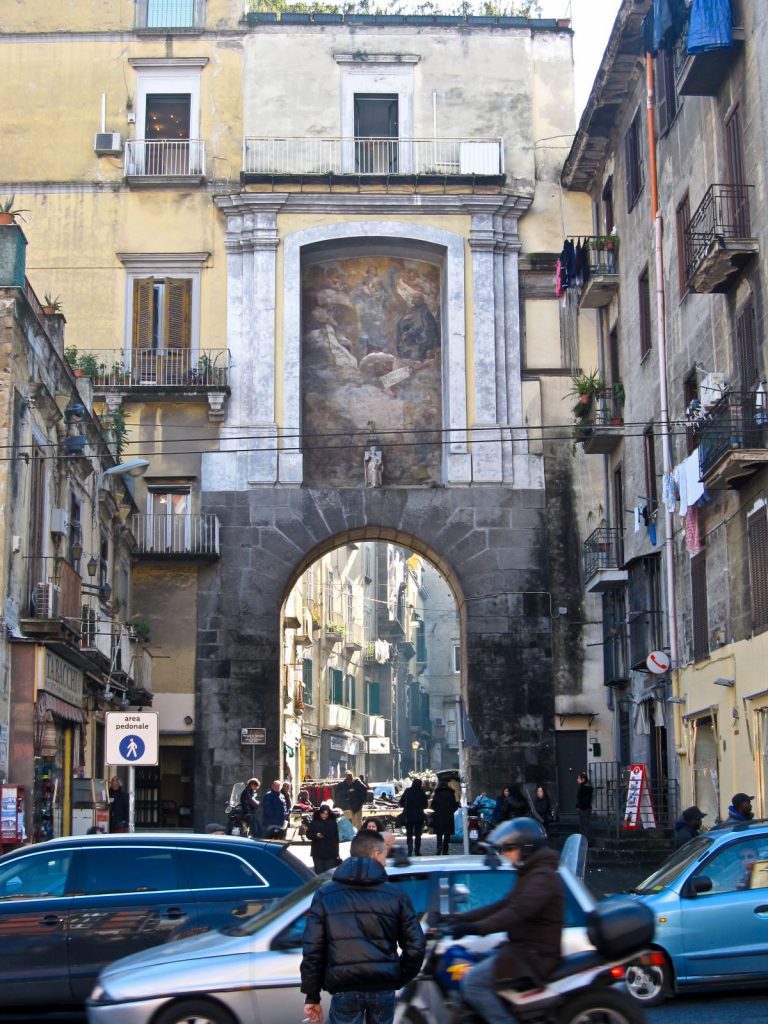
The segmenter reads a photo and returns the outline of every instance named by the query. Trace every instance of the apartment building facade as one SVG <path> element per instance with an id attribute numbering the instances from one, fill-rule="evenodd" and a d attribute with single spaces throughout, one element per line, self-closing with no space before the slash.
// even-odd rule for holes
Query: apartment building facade
<path id="1" fill-rule="evenodd" d="M 648 80 L 642 21 L 652 5 L 623 3 L 563 175 L 566 187 L 587 189 L 593 201 L 595 252 L 612 236 L 619 254 L 613 263 L 596 260 L 591 281 L 580 293 L 581 307 L 599 308 L 601 337 L 600 371 L 609 386 L 622 382 L 623 426 L 612 426 L 606 415 L 606 395 L 599 397 L 581 443 L 587 460 L 602 456 L 607 520 L 585 543 L 585 583 L 602 607 L 605 684 L 613 695 L 617 733 L 625 762 L 641 760 L 660 783 L 665 775 L 679 782 L 681 806 L 697 803 L 713 820 L 726 816 L 733 791 L 754 791 L 758 815 L 766 810 L 764 749 L 767 696 L 759 665 L 765 656 L 765 433 L 765 240 L 765 13 L 757 4 L 728 4 L 732 29 L 719 39 L 717 26 L 703 24 L 694 5 L 663 41 L 653 62 L 654 126 L 646 118 Z M 663 231 L 662 245 L 655 245 L 653 205 L 656 188 Z M 711 36 L 700 49 L 701 32 Z"/>
<path id="2" fill-rule="evenodd" d="M 449 583 L 460 609 L 461 685 L 481 743 L 469 757 L 477 788 L 515 776 L 554 783 L 557 734 L 571 733 L 568 760 L 592 761 L 612 744 L 582 605 L 577 552 L 584 532 L 583 490 L 591 470 L 576 473 L 557 429 L 564 422 L 563 394 L 582 350 L 595 346 L 594 323 L 557 304 L 551 281 L 564 219 L 570 234 L 589 231 L 588 203 L 560 192 L 561 139 L 573 131 L 571 34 L 567 23 L 547 20 L 246 13 L 230 0 L 173 4 L 121 1 L 95 20 L 91 6 L 72 0 L 55 8 L 33 2 L 6 17 L 0 43 L 9 72 L 2 87 L 10 145 L 0 155 L 0 183 L 28 206 L 28 233 L 38 256 L 27 272 L 35 285 L 63 295 L 72 344 L 95 357 L 94 389 L 104 408 L 125 411 L 130 452 L 152 462 L 139 487 L 134 591 L 151 621 L 155 688 L 162 735 L 158 788 L 194 778 L 195 820 L 210 820 L 235 782 L 254 766 L 260 775 L 282 774 L 287 733 L 281 700 L 286 662 L 280 619 L 293 584 L 326 552 L 376 539 L 401 547 L 432 563 Z M 29 128 L 57 111 L 57 147 L 40 147 Z M 241 728 L 263 728 L 266 743 L 255 752 L 240 745 Z M 31 83 L 10 95 L 10 81 Z"/>

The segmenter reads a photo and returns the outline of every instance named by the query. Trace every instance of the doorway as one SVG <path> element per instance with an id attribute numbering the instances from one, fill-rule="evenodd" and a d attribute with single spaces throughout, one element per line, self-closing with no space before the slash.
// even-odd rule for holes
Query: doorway
<path id="1" fill-rule="evenodd" d="M 398 96 L 383 94 L 355 94 L 354 101 L 355 171 L 364 174 L 395 174 L 398 170 L 398 143 L 390 140 L 398 140 Z"/>
<path id="2" fill-rule="evenodd" d="M 558 731 L 555 736 L 559 812 L 561 820 L 576 821 L 577 774 L 587 768 L 587 730 Z"/>

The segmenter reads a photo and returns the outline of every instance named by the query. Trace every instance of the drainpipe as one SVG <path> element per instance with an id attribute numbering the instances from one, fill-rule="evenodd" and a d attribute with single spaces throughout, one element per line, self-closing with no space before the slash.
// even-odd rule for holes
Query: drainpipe
<path id="1" fill-rule="evenodd" d="M 659 388 L 660 398 L 660 423 L 662 443 L 662 464 L 664 475 L 672 471 L 667 366 L 666 329 L 663 250 L 663 218 L 659 207 L 657 173 L 654 102 L 654 60 L 649 52 L 646 56 L 647 108 L 650 178 L 651 210 L 655 233 L 655 274 L 656 280 Z M 664 545 L 666 573 L 667 613 L 673 691 L 677 696 L 679 647 L 676 606 L 676 578 L 674 554 L 674 513 L 665 507 L 665 536 Z"/>

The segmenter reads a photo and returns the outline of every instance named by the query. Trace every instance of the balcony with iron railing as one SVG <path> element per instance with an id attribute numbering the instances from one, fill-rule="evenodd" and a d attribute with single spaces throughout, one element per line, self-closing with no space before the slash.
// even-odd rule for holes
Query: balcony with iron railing
<path id="1" fill-rule="evenodd" d="M 144 559 L 176 560 L 181 559 L 214 560 L 220 557 L 220 525 L 218 517 L 212 513 L 182 513 L 173 515 L 133 514 L 130 527 L 136 540 L 135 556 Z"/>
<path id="2" fill-rule="evenodd" d="M 51 557 L 31 559 L 33 578 L 31 582 L 29 604 L 21 621 L 21 628 L 25 634 L 65 639 L 69 638 L 77 642 L 81 631 L 82 593 L 82 577 L 63 559 Z"/>
<path id="3" fill-rule="evenodd" d="M 610 454 L 617 448 L 624 436 L 624 421 L 623 416 L 624 394 L 623 384 L 619 381 L 605 389 L 596 391 L 586 409 L 586 415 L 577 418 L 574 430 L 574 439 L 583 444 L 584 454 Z M 581 404 L 574 407 L 581 410 Z"/>
<path id="4" fill-rule="evenodd" d="M 151 703 L 153 691 L 152 684 L 152 655 L 140 640 L 130 637 L 129 642 L 131 650 L 129 693 L 132 703 Z"/>
<path id="5" fill-rule="evenodd" d="M 111 665 L 114 651 L 113 647 L 114 643 L 113 624 L 111 615 L 106 611 L 99 594 L 92 592 L 84 592 L 82 597 L 81 616 L 80 649 L 97 658 L 105 668 Z"/>
<path id="6" fill-rule="evenodd" d="M 728 391 L 716 403 L 700 416 L 696 423 L 701 481 L 709 488 L 719 486 L 735 486 L 753 474 L 768 462 L 768 411 L 763 393 Z"/>
<path id="7" fill-rule="evenodd" d="M 624 559 L 622 530 L 605 526 L 599 526 L 585 539 L 583 547 L 583 581 L 588 592 L 599 593 L 612 588 L 627 585 L 628 573 L 622 567 Z"/>
<path id="8" fill-rule="evenodd" d="M 205 141 L 197 139 L 126 139 L 124 155 L 124 173 L 130 185 L 151 185 L 164 184 L 173 185 L 202 183 L 206 174 L 206 162 Z"/>
<path id="9" fill-rule="evenodd" d="M 327 728 L 338 728 L 351 731 L 353 711 L 348 707 L 338 704 L 331 703 L 326 706 L 325 724 Z"/>
<path id="10" fill-rule="evenodd" d="M 127 352 L 123 348 L 90 350 L 80 354 L 75 368 L 85 372 L 92 380 L 97 393 L 104 389 L 135 390 L 149 391 L 164 388 L 172 389 L 177 392 L 206 393 L 210 391 L 229 392 L 229 351 L 225 349 L 157 348 L 134 348 Z"/>
<path id="11" fill-rule="evenodd" d="M 619 283 L 619 238 L 612 236 L 591 236 L 586 239 L 582 249 L 587 255 L 585 279 L 579 298 L 580 306 L 584 308 L 597 308 L 607 306 L 618 293 Z"/>
<path id="12" fill-rule="evenodd" d="M 685 264 L 688 289 L 696 293 L 723 293 L 728 291 L 745 266 L 759 251 L 758 241 L 752 237 L 749 196 L 752 185 L 712 184 L 692 217 L 685 231 Z"/>
<path id="13" fill-rule="evenodd" d="M 501 138 L 458 139 L 454 138 L 430 139 L 330 137 L 245 137 L 243 145 L 243 181 L 301 178 L 341 179 L 352 177 L 379 178 L 409 178 L 445 180 L 500 179 L 504 176 L 504 146 Z"/>
<path id="14" fill-rule="evenodd" d="M 188 33 L 203 30 L 205 19 L 205 0 L 136 0 L 134 27 L 137 32 L 150 34 L 155 33 L 165 33 L 169 30 Z"/>

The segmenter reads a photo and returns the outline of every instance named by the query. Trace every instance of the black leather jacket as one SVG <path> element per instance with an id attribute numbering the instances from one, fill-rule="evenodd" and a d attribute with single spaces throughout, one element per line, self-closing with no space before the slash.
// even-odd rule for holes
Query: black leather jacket
<path id="1" fill-rule="evenodd" d="M 425 937 L 407 894 L 399 887 L 389 882 L 382 866 L 371 858 L 348 858 L 335 872 L 332 879 L 320 888 L 312 901 L 304 934 L 301 968 L 301 989 L 308 1003 L 319 1003 L 321 989 L 334 993 L 344 991 L 395 991 L 414 978 L 421 967 L 425 949 Z"/>

